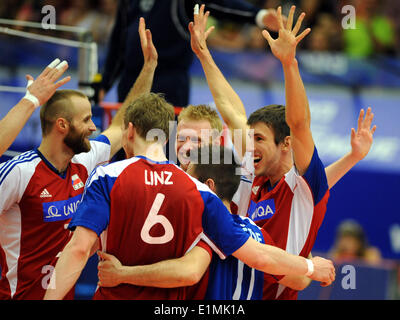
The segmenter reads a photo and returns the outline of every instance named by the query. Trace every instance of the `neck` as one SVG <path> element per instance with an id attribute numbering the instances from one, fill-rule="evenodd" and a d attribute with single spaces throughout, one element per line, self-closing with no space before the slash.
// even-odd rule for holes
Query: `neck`
<path id="1" fill-rule="evenodd" d="M 230 212 L 231 212 L 230 205 L 230 201 L 229 201 L 225 199 L 222 200 L 222 201 L 225 206 L 228 210 Z"/>
<path id="2" fill-rule="evenodd" d="M 278 170 L 275 171 L 277 172 L 273 174 L 268 176 L 271 186 L 274 186 L 286 173 L 290 171 L 294 164 L 292 157 L 292 153 L 290 152 L 280 158 Z"/>
<path id="3" fill-rule="evenodd" d="M 144 156 L 150 160 L 159 162 L 168 160 L 165 155 L 162 144 L 156 143 L 152 143 L 150 144 L 144 143 L 142 144 L 136 144 L 134 148 L 135 152 L 134 151 L 134 156 Z"/>
<path id="4" fill-rule="evenodd" d="M 49 136 L 48 137 L 44 137 L 38 149 L 49 162 L 60 172 L 64 172 L 67 168 L 70 162 L 74 155 L 73 151 L 69 148 L 61 141 L 59 141 L 53 137 Z"/>

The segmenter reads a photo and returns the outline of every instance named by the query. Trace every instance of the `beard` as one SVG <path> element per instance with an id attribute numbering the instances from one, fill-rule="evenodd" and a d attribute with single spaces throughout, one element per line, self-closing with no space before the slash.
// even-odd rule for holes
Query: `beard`
<path id="1" fill-rule="evenodd" d="M 67 135 L 64 139 L 64 143 L 75 153 L 73 154 L 78 154 L 84 152 L 89 152 L 91 148 L 90 144 L 86 139 L 86 135 L 83 133 L 79 133 L 73 125 L 71 125 L 70 130 Z"/>

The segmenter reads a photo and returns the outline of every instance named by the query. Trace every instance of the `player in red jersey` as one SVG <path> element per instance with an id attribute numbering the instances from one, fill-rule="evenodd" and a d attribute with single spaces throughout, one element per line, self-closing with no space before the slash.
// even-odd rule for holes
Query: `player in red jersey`
<path id="1" fill-rule="evenodd" d="M 248 127 L 246 113 L 242 102 L 239 97 L 228 83 L 214 62 L 210 53 L 207 48 L 206 39 L 212 29 L 206 30 L 207 13 L 204 15 L 204 8 L 202 5 L 199 15 L 195 17 L 194 23 L 190 25 L 192 48 L 201 63 L 216 105 L 235 140 L 234 144 L 238 151 L 238 155 L 245 155 L 247 139 L 245 134 Z M 330 188 L 359 161 L 365 157 L 371 147 L 373 134 L 376 129 L 375 125 L 371 130 L 371 123 L 374 116 L 369 108 L 364 119 L 364 110 L 360 112 L 357 131 L 352 128 L 351 137 L 352 151 L 336 162 L 325 169 L 326 175 L 319 169 L 318 173 L 321 179 L 327 179 L 327 183 Z M 281 248 L 290 250 L 290 246 L 295 246 L 302 243 L 299 238 L 305 239 L 310 229 L 301 224 L 301 220 L 291 220 L 292 225 L 299 224 L 297 229 L 287 229 L 288 221 L 279 223 L 276 221 L 288 216 L 280 213 L 277 208 L 264 202 L 259 206 L 253 206 L 249 216 L 264 221 L 275 213 L 275 224 L 269 224 L 268 232 L 271 230 L 273 240 L 280 244 Z M 248 153 L 243 160 L 244 169 L 248 172 L 242 178 L 240 187 L 232 202 L 232 211 L 247 216 L 250 200 L 250 196 L 260 190 L 260 185 L 256 184 L 252 185 L 254 178 L 253 165 L 267 167 L 266 160 L 270 160 L 270 153 L 261 158 L 262 149 L 258 148 L 255 162 L 252 154 Z M 296 111 L 288 113 L 296 116 L 298 111 L 304 110 L 304 103 L 308 111 L 308 106 L 303 85 L 296 66 L 284 67 L 290 70 L 285 77 L 286 92 L 287 96 L 292 92 L 286 101 L 303 102 L 302 108 L 295 104 L 295 110 L 289 106 L 289 110 Z M 288 42 L 277 40 L 273 43 L 275 52 L 279 56 L 289 54 L 295 60 L 294 56 L 296 44 L 308 31 L 297 37 L 293 47 L 286 51 L 282 45 Z M 294 144 L 296 149 L 301 150 L 297 152 L 300 169 L 304 161 L 303 157 L 311 159 L 313 149 L 308 147 L 302 155 L 303 147 L 298 147 L 302 140 L 295 136 Z M 290 170 L 291 166 L 276 159 L 268 164 L 274 164 L 276 170 L 280 172 L 276 178 L 280 177 Z M 293 22 L 294 6 L 287 24 L 288 30 L 281 24 L 281 32 L 286 39 L 293 38 L 293 34 L 289 35 Z M 306 257 L 311 247 L 320 221 L 315 218 L 312 235 L 308 240 L 307 248 L 302 252 Z M 307 284 L 305 277 L 284 283 L 298 289 L 304 288 Z M 295 27 L 294 34 L 298 32 L 304 15 L 301 15 Z M 289 146 L 285 144 L 286 154 L 290 153 L 293 145 L 293 136 Z M 242 129 L 243 134 L 235 137 L 235 130 Z M 271 144 L 271 152 L 277 151 L 278 147 Z M 314 188 L 314 192 L 319 192 L 324 196 L 324 191 Z M 261 175 L 258 179 L 262 179 L 262 169 L 255 173 Z M 281 113 L 282 121 L 285 122 L 285 112 Z M 257 135 L 255 139 L 260 140 L 264 138 Z M 285 246 L 287 239 L 292 244 Z M 307 122 L 300 124 L 307 128 Z M 299 250 L 289 252 L 300 254 Z M 310 140 L 311 135 L 309 131 L 307 140 Z M 290 135 L 288 131 L 284 137 L 288 141 L 285 137 Z M 290 213 L 291 206 L 286 207 Z M 296 123 L 293 130 L 296 131 L 297 125 Z M 318 162 L 317 156 L 313 164 Z M 295 183 L 293 189 L 298 188 Z M 255 124 L 264 124 L 261 121 Z M 303 139 L 303 133 L 299 134 Z M 303 189 L 299 188 L 297 193 Z M 322 201 L 320 207 L 324 206 Z M 293 71 L 298 74 L 293 75 Z M 309 120 L 306 116 L 305 121 Z M 285 225 L 282 229 L 281 224 Z M 287 237 L 289 232 L 291 236 Z M 271 134 L 268 138 L 272 138 Z"/>
<path id="2" fill-rule="evenodd" d="M 157 63 L 157 53 L 152 43 L 150 31 L 145 29 L 144 20 L 141 20 L 139 31 L 141 36 L 143 53 L 145 58 L 144 66 L 127 99 L 115 116 L 110 126 L 95 140 L 89 142 L 88 137 L 97 129 L 92 121 L 91 105 L 87 97 L 78 91 L 72 90 L 58 90 L 41 109 L 40 114 L 43 138 L 40 146 L 0 165 L 0 249 L 0 260 L 2 272 L 0 283 L 0 299 L 42 299 L 49 282 L 56 258 L 70 238 L 70 232 L 66 227 L 74 213 L 81 199 L 85 183 L 91 171 L 98 165 L 107 161 L 121 146 L 123 114 L 129 102 L 141 93 L 149 92 Z M 73 297 L 73 291 L 68 297 Z"/>

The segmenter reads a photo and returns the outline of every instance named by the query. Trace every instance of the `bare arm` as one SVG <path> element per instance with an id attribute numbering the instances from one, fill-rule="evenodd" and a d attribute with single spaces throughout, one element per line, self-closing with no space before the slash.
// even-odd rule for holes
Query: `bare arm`
<path id="1" fill-rule="evenodd" d="M 300 291 L 303 290 L 309 286 L 312 280 L 308 277 L 304 275 L 300 276 L 296 276 L 290 275 L 292 276 L 286 276 L 281 279 L 281 280 L 277 282 L 279 283 L 294 290 Z M 307 258 L 312 260 L 312 256 L 311 252 Z"/>
<path id="2" fill-rule="evenodd" d="M 203 68 L 207 82 L 217 108 L 221 115 L 223 120 L 227 125 L 231 133 L 237 151 L 242 155 L 245 153 L 246 133 L 247 127 L 247 118 L 244 106 L 240 98 L 230 85 L 214 61 L 208 49 L 206 41 L 208 36 L 214 28 L 213 26 L 206 30 L 207 19 L 209 15 L 209 12 L 204 13 L 204 5 L 202 5 L 198 14 L 194 14 L 194 22 L 189 23 L 189 29 L 191 36 L 191 48 L 198 58 Z M 234 132 L 235 129 L 242 129 L 242 141 L 235 141 Z"/>
<path id="3" fill-rule="evenodd" d="M 134 84 L 120 108 L 115 115 L 108 129 L 106 129 L 103 133 L 109 140 L 111 144 L 111 158 L 122 146 L 121 142 L 122 136 L 122 128 L 125 111 L 131 102 L 136 98 L 142 94 L 150 92 L 152 86 L 155 70 L 157 66 L 158 56 L 157 52 L 152 41 L 152 36 L 150 30 L 145 28 L 145 20 L 140 17 L 139 32 L 144 59 L 144 64 L 140 73 Z"/>
<path id="4" fill-rule="evenodd" d="M 373 140 L 373 135 L 376 129 L 376 124 L 371 129 L 371 126 L 374 115 L 371 111 L 371 108 L 368 108 L 364 119 L 364 110 L 361 109 L 358 120 L 357 132 L 353 127 L 351 130 L 351 151 L 340 159 L 325 168 L 328 184 L 330 189 L 353 167 L 369 153 Z"/>
<path id="5" fill-rule="evenodd" d="M 251 238 L 249 238 L 246 243 L 232 254 L 234 256 L 242 261 L 246 264 L 251 267 L 269 274 L 301 276 L 307 275 L 308 269 L 307 259 L 303 257 L 287 253 L 287 252 L 279 248 L 273 246 L 262 244 Z M 329 285 L 335 278 L 335 271 L 332 261 L 319 257 L 315 257 L 311 259 L 314 266 L 314 272 L 309 277 L 314 280 L 322 282 L 322 285 Z"/>
<path id="6" fill-rule="evenodd" d="M 109 254 L 102 252 L 98 252 L 99 256 L 102 260 L 98 266 L 99 286 L 112 287 L 124 283 L 141 286 L 146 286 L 166 288 L 170 288 L 195 285 L 200 280 L 210 264 L 211 258 L 208 252 L 203 248 L 196 246 L 181 258 L 166 260 L 149 265 L 137 266 L 124 266 L 119 262 L 117 258 Z"/>
<path id="7" fill-rule="evenodd" d="M 58 88 L 66 83 L 70 80 L 69 76 L 57 81 L 68 68 L 68 64 L 66 62 L 59 64 L 59 59 L 55 59 L 50 65 L 46 67 L 35 81 L 32 76 L 28 75 L 26 77 L 28 81 L 27 91 L 36 98 L 39 104 L 37 106 L 30 100 L 24 97 L 14 106 L 0 122 L 0 156 L 9 148 L 37 107 L 46 103 Z"/>
<path id="8" fill-rule="evenodd" d="M 93 231 L 83 227 L 77 227 L 71 239 L 62 252 L 53 272 L 51 282 L 55 285 L 48 288 L 44 297 L 44 300 L 62 300 L 75 284 L 87 262 L 93 247 L 96 243 L 97 239 L 97 234 Z"/>
<path id="9" fill-rule="evenodd" d="M 305 15 L 306 14 L 302 13 L 293 29 L 292 29 L 295 6 L 292 7 L 285 27 L 281 17 L 281 7 L 278 8 L 278 17 L 280 24 L 279 37 L 275 40 L 269 35 L 268 31 L 264 30 L 263 35 L 267 40 L 271 48 L 272 52 L 282 63 L 285 80 L 286 106 L 286 122 L 290 128 L 293 154 L 295 164 L 301 176 L 305 173 L 308 167 L 312 157 L 314 149 L 314 144 L 310 128 L 310 112 L 305 89 L 300 75 L 297 61 L 295 57 L 297 44 L 310 32 L 309 28 L 303 31 L 300 35 L 296 36 L 300 28 Z"/>

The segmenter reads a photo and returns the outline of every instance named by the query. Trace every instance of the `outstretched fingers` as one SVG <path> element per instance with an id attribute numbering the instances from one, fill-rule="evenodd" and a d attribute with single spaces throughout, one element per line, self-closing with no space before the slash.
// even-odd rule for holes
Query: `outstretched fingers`
<path id="1" fill-rule="evenodd" d="M 308 28 L 304 30 L 300 35 L 296 37 L 296 42 L 297 44 L 301 41 L 311 32 L 311 28 Z"/>
<path id="2" fill-rule="evenodd" d="M 296 7 L 293 5 L 290 10 L 286 26 L 286 29 L 290 31 L 291 29 L 292 31 L 293 22 L 294 18 L 294 14 L 295 10 Z M 280 16 L 281 15 L 282 22 L 283 24 L 283 19 L 281 13 Z"/>

